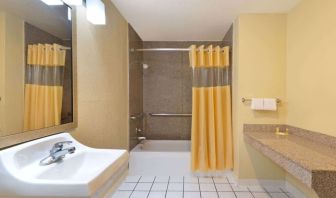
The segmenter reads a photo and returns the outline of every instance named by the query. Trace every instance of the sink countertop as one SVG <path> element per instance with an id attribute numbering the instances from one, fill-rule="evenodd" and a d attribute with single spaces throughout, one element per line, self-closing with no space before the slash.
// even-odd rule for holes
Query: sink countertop
<path id="1" fill-rule="evenodd" d="M 329 142 L 320 141 L 327 138 L 322 134 L 323 138 L 318 138 L 318 134 L 314 132 L 310 132 L 302 136 L 302 133 L 297 133 L 294 127 L 291 127 L 288 136 L 280 136 L 275 134 L 275 128 L 272 130 L 249 130 L 250 127 L 244 127 L 244 140 L 256 149 L 271 159 L 277 164 L 293 175 L 309 187 L 314 189 L 321 198 L 328 197 L 334 197 L 336 194 L 336 148 L 328 143 L 336 138 L 334 137 L 328 137 L 330 138 Z M 312 137 L 317 137 L 315 141 Z"/>

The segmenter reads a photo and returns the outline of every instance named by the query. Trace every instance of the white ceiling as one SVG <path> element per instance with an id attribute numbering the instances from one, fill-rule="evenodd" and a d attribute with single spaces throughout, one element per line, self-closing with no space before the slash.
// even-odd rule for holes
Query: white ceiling
<path id="1" fill-rule="evenodd" d="M 300 0 L 111 0 L 130 24 L 131 24 L 144 41 L 217 41 L 222 39 L 236 17 L 242 13 L 285 13 L 294 7 Z"/>

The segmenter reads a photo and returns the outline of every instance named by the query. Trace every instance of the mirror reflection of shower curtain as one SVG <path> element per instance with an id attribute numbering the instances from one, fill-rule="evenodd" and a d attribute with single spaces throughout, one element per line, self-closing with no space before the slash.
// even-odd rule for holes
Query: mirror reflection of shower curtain
<path id="1" fill-rule="evenodd" d="M 37 44 L 33 45 L 28 45 L 27 54 L 27 60 L 25 82 L 25 102 L 24 125 L 24 130 L 26 131 L 50 127 L 61 124 L 61 116 L 63 92 L 64 71 L 66 51 L 62 47 L 61 45 L 55 44 Z"/>
<path id="2" fill-rule="evenodd" d="M 192 106 L 192 132 L 191 136 L 192 148 L 192 171 L 211 175 L 233 168 L 233 142 L 231 124 L 231 97 L 230 72 L 229 67 L 230 63 L 229 58 L 229 47 L 220 48 L 220 46 L 214 47 L 210 45 L 206 50 L 203 45 L 198 48 L 194 45 L 190 47 L 190 63 L 193 70 Z"/>

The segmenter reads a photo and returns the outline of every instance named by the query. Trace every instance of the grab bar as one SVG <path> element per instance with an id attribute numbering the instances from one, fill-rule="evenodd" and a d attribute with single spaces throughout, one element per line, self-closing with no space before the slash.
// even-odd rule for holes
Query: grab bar
<path id="1" fill-rule="evenodd" d="M 193 114 L 179 113 L 149 113 L 150 116 L 157 117 L 191 117 L 192 115 Z"/>

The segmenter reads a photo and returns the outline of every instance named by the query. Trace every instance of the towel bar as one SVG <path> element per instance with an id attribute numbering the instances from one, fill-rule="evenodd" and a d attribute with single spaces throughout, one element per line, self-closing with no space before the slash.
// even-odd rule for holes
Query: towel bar
<path id="1" fill-rule="evenodd" d="M 242 98 L 242 102 L 244 103 L 247 102 L 251 102 L 252 99 L 244 98 Z M 281 103 L 281 100 L 277 98 L 276 101 L 278 104 Z"/>

